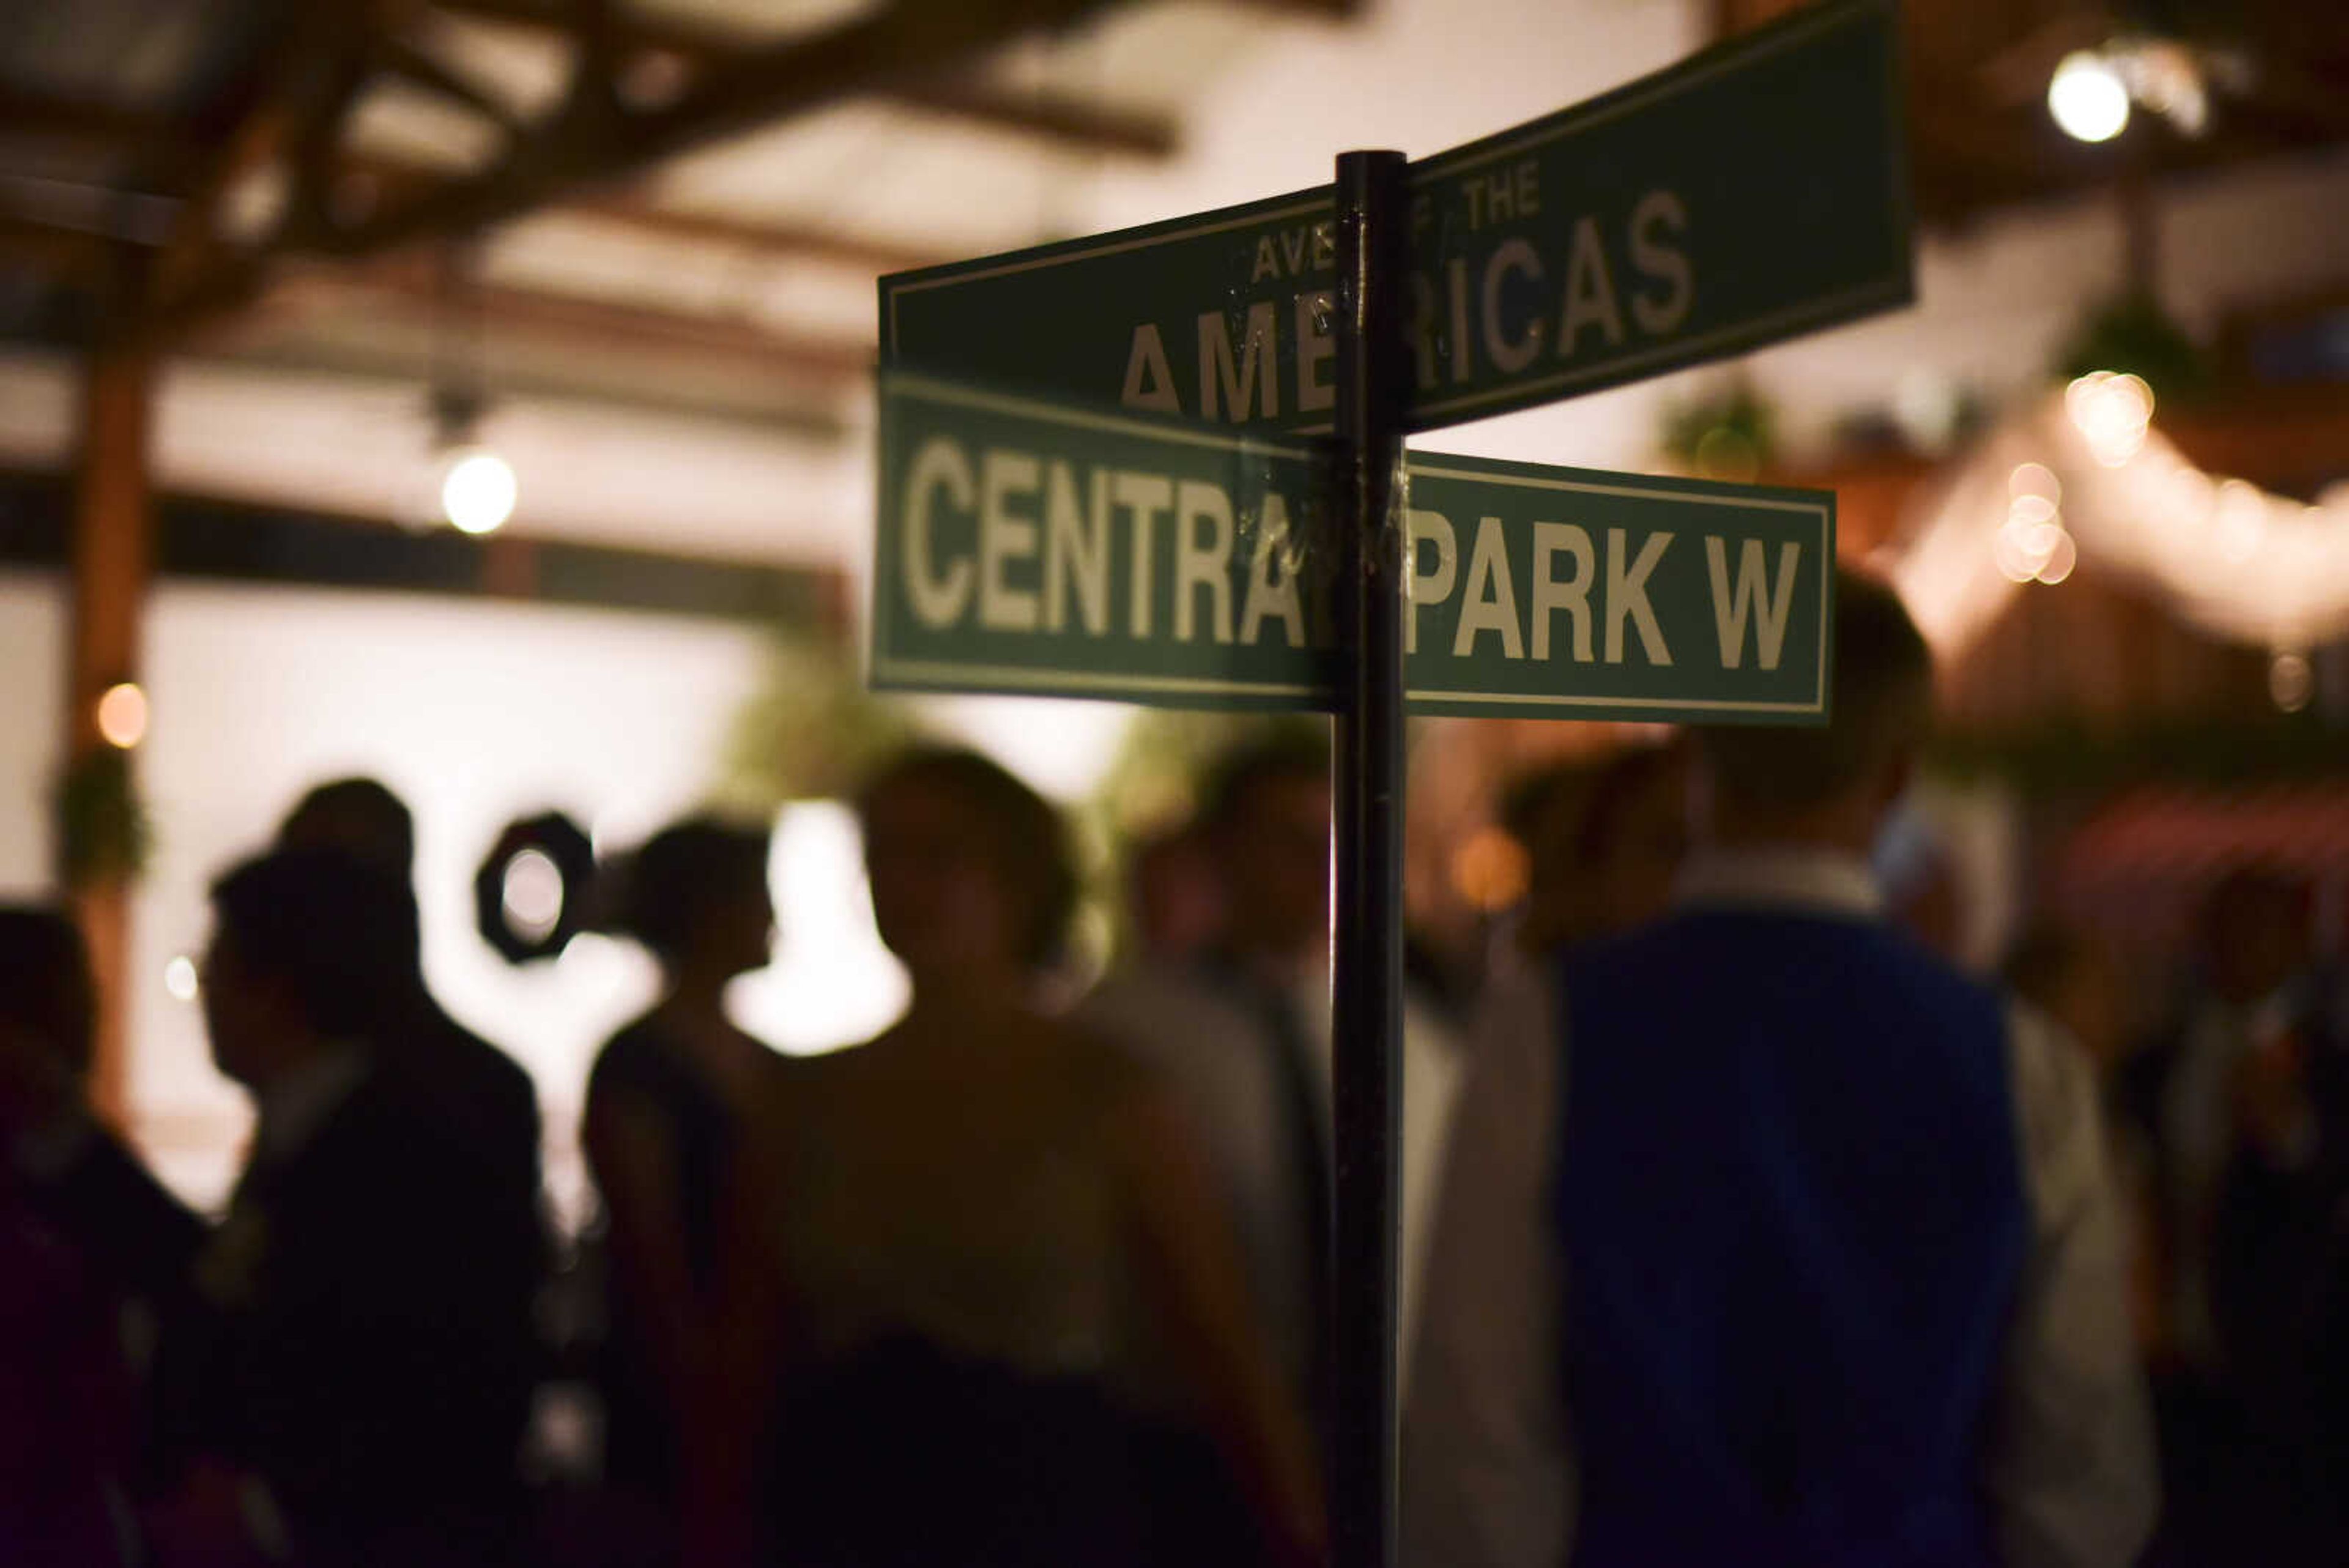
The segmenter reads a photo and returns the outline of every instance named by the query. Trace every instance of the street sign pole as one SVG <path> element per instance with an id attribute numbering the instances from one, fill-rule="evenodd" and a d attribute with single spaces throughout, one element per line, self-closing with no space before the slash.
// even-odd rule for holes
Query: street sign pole
<path id="1" fill-rule="evenodd" d="M 1335 938 L 1333 964 L 1334 1198 L 1326 1324 L 1334 1387 L 1328 1391 L 1330 1534 L 1334 1568 L 1392 1568 L 1395 1542 L 1397 1412 L 1394 1344 L 1397 1249 L 1397 1140 L 1402 1014 L 1402 628 L 1403 534 L 1398 492 L 1409 390 L 1404 295 L 1409 280 L 1407 161 L 1397 151 L 1350 151 L 1337 161 L 1334 516 L 1340 543 L 1338 696 L 1333 752 Z"/>

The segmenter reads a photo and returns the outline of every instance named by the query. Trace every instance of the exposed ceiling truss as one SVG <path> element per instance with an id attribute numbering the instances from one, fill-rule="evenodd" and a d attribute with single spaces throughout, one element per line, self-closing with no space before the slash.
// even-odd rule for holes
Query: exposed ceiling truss
<path id="1" fill-rule="evenodd" d="M 308 6 L 195 117 L 185 119 L 18 90 L 0 90 L 0 125 L 13 135 L 64 142 L 113 156 L 167 219 L 129 234 L 22 200 L 0 179 L 0 254 L 95 293 L 108 330 L 167 347 L 243 318 L 290 289 L 300 310 L 326 297 L 371 297 L 384 309 L 429 310 L 435 301 L 415 261 L 419 249 L 468 243 L 523 217 L 559 213 L 655 239 L 738 251 L 747 257 L 882 272 L 943 259 L 824 225 L 666 204 L 645 188 L 643 178 L 684 152 L 857 98 L 890 101 L 936 119 L 1096 154 L 1158 160 L 1176 151 L 1178 128 L 1169 114 L 1004 84 L 983 68 L 1007 45 L 1078 26 L 1111 0 L 894 0 L 796 36 L 761 41 L 605 0 L 359 0 Z M 501 281 L 475 287 L 471 306 L 492 327 L 739 362 L 752 354 L 792 379 L 841 386 L 864 373 L 866 352 L 747 321 L 638 303 L 591 300 Z M 494 150 L 474 167 L 450 168 L 357 150 L 349 133 L 356 107 L 382 81 L 426 97 L 483 128 Z M 568 69 L 553 102 L 526 107 L 440 44 L 450 25 L 492 26 L 558 49 Z M 1257 9 L 1334 17 L 1353 14 L 1361 0 L 1237 0 Z M 228 221 L 236 193 L 264 182 L 275 189 L 274 210 L 258 226 Z"/>

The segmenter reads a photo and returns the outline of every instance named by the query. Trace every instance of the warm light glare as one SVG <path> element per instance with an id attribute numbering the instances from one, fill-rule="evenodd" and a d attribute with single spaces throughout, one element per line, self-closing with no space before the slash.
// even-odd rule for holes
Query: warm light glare
<path id="1" fill-rule="evenodd" d="M 2260 488 L 2241 479 L 2227 479 L 2219 487 L 2215 509 L 2216 543 L 2220 557 L 2230 564 L 2241 565 L 2256 555 L 2265 532 L 2267 505 Z"/>
<path id="2" fill-rule="evenodd" d="M 122 682 L 112 687 L 101 696 L 96 707 L 96 723 L 100 735 L 109 744 L 125 751 L 137 747 L 147 735 L 150 720 L 150 704 L 141 688 L 133 682 Z"/>
<path id="3" fill-rule="evenodd" d="M 2011 496 L 2019 499 L 2027 496 L 2042 498 L 2052 504 L 2060 502 L 2062 492 L 2060 481 L 2048 466 L 2034 461 L 2017 464 L 2010 473 L 2009 485 Z"/>
<path id="4" fill-rule="evenodd" d="M 505 867 L 502 883 L 502 906 L 511 929 L 526 941 L 540 942 L 554 931 L 561 918 L 564 904 L 564 887 L 561 871 L 550 856 L 533 846 L 516 853 Z"/>
<path id="5" fill-rule="evenodd" d="M 2075 140 L 2101 143 L 2116 136 L 2127 126 L 2130 111 L 2127 88 L 2112 64 L 2096 52 L 2082 50 L 2067 55 L 2057 66 L 2048 88 L 2048 109 L 2061 129 Z"/>
<path id="6" fill-rule="evenodd" d="M 511 464 L 493 452 L 475 448 L 456 457 L 446 472 L 441 489 L 443 514 L 460 531 L 477 535 L 494 532 L 511 517 L 518 498 L 518 482 Z"/>
<path id="7" fill-rule="evenodd" d="M 2054 587 L 2066 580 L 2077 565 L 2077 546 L 2070 534 L 2059 528 L 2045 562 L 2037 573 L 2037 581 Z"/>
<path id="8" fill-rule="evenodd" d="M 2120 467 L 2130 462 L 2143 447 L 2155 400 L 2147 383 L 2133 374 L 2095 371 L 2076 379 L 2066 389 L 2065 402 L 2068 414 L 2096 461 L 2105 467 Z"/>
<path id="9" fill-rule="evenodd" d="M 174 999 L 184 1003 L 195 1002 L 200 994 L 200 982 L 197 966 L 189 956 L 181 955 L 171 959 L 165 967 L 163 979 L 166 991 Z"/>

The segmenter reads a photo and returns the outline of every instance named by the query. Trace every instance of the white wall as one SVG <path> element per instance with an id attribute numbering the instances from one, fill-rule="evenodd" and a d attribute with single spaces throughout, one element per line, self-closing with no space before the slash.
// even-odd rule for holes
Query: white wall
<path id="1" fill-rule="evenodd" d="M 549 1166 L 560 1203 L 575 1208 L 579 1177 L 569 1151 L 585 1072 L 597 1044 L 647 999 L 650 965 L 626 944 L 589 940 L 557 964 L 512 969 L 474 935 L 471 885 L 481 855 L 508 819 L 551 806 L 567 810 L 607 842 L 627 845 L 695 804 L 713 779 L 726 731 L 761 672 L 761 639 L 751 628 L 635 614 L 278 587 L 173 584 L 157 592 L 149 625 L 148 680 L 154 713 L 142 776 L 157 830 L 157 854 L 135 909 L 131 1094 L 140 1132 L 169 1180 L 202 1202 L 225 1192 L 245 1124 L 240 1096 L 211 1069 L 197 1008 L 171 998 L 162 982 L 170 959 L 202 949 L 209 881 L 233 860 L 264 845 L 287 807 L 312 783 L 350 772 L 378 775 L 407 799 L 417 817 L 427 972 L 450 1011 L 513 1053 L 536 1077 L 554 1146 Z M 0 686 L 22 702 L 13 668 Z"/>

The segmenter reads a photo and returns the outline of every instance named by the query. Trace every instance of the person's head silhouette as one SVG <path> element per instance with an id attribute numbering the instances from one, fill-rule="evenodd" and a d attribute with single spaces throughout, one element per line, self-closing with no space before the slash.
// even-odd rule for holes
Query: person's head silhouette
<path id="1" fill-rule="evenodd" d="M 413 905 L 400 883 L 337 850 L 278 849 L 233 868 L 212 889 L 214 929 L 204 964 L 202 999 L 214 1059 L 225 1075 L 256 1090 L 336 1042 L 380 1044 L 398 1031 L 409 1015 L 413 962 Z"/>
<path id="2" fill-rule="evenodd" d="M 907 753 L 883 768 L 860 792 L 857 803 L 876 923 L 883 939 L 911 973 L 916 988 L 1025 983 L 1059 959 L 1079 887 L 1063 825 L 1057 809 L 1009 771 L 973 750 L 926 747 Z"/>
<path id="3" fill-rule="evenodd" d="M 1713 726 L 1697 732 L 1711 793 L 1713 836 L 1723 843 L 1806 843 L 1865 856 L 1909 784 L 1931 724 L 1933 667 L 1930 650 L 1894 590 L 1876 581 L 1847 571 L 1838 573 L 1833 626 L 1832 714 L 1825 726 Z"/>
<path id="4" fill-rule="evenodd" d="M 717 986 L 770 962 L 774 937 L 774 916 L 768 881 L 769 836 L 698 815 L 661 830 L 625 862 L 618 873 L 617 928 L 644 945 L 661 962 L 673 987 Z"/>

